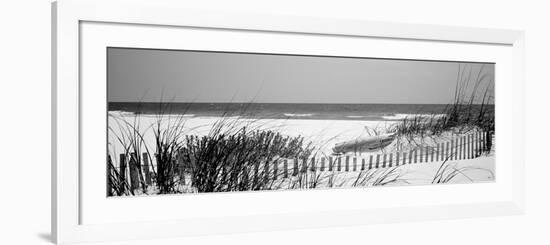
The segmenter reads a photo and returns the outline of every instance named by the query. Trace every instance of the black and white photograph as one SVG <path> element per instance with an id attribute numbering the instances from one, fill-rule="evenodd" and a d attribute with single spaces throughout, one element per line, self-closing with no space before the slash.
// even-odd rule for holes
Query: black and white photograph
<path id="1" fill-rule="evenodd" d="M 174 50 L 109 47 L 107 51 L 107 158 L 107 197 L 228 192 L 303 190 L 337 188 L 374 188 L 388 186 L 455 184 L 476 184 L 495 181 L 495 63 L 461 61 L 416 60 L 355 57 L 189 50 Z"/>

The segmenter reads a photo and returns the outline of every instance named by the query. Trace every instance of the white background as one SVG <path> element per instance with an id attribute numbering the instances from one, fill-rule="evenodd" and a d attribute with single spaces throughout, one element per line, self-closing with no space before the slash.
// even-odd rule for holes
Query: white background
<path id="1" fill-rule="evenodd" d="M 520 28 L 526 30 L 527 74 L 527 203 L 527 214 L 522 216 L 460 220 L 322 229 L 285 231 L 152 241 L 130 242 L 125 244 L 231 244 L 289 244 L 302 243 L 311 244 L 380 243 L 387 244 L 410 243 L 433 244 L 469 244 L 548 243 L 547 223 L 550 218 L 549 186 L 550 161 L 542 155 L 547 148 L 548 131 L 543 129 L 550 120 L 547 98 L 550 90 L 548 54 L 550 39 L 548 10 L 543 1 L 477 1 L 473 0 L 447 1 L 429 1 L 425 0 L 407 1 L 309 1 L 299 0 L 234 1 L 202 1 L 198 3 L 189 3 L 190 8 L 201 8 L 324 17 L 346 18 L 403 22 L 505 28 Z M 50 0 L 21 0 L 5 2 L 1 5 L 0 68 L 0 115 L 0 165 L 1 196 L 0 205 L 0 244 L 45 244 L 49 242 L 50 218 Z"/>

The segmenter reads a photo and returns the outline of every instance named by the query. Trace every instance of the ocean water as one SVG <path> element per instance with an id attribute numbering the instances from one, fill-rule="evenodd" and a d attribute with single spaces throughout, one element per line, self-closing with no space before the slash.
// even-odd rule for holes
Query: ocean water
<path id="1" fill-rule="evenodd" d="M 236 116 L 246 118 L 277 119 L 296 119 L 327 120 L 351 120 L 374 121 L 394 121 L 399 120 L 416 115 L 439 115 L 444 111 L 447 105 L 439 104 L 323 104 L 275 103 L 144 103 L 122 102 L 110 102 L 108 105 L 108 111 L 119 111 L 136 114 L 184 114 L 188 117 L 207 117 Z"/>

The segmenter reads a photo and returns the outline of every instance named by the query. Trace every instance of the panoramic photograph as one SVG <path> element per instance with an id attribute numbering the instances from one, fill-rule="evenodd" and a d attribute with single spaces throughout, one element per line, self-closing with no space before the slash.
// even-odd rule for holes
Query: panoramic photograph
<path id="1" fill-rule="evenodd" d="M 108 47 L 107 52 L 107 126 L 106 152 L 107 197 L 227 192 L 278 191 L 304 189 L 357 188 L 395 186 L 486 183 L 495 181 L 495 63 L 417 60 L 285 54 L 149 49 Z"/>

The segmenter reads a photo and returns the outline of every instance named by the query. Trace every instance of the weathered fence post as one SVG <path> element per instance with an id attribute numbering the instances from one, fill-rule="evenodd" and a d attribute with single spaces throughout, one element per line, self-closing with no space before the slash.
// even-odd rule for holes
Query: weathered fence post
<path id="1" fill-rule="evenodd" d="M 423 161 L 423 148 L 424 147 L 420 146 L 420 151 L 419 155 L 420 153 L 420 158 L 419 162 L 422 163 Z"/>
<path id="2" fill-rule="evenodd" d="M 312 171 L 316 171 L 316 163 L 315 165 L 316 160 L 315 157 L 312 157 L 311 161 L 311 165 L 310 170 Z"/>
<path id="3" fill-rule="evenodd" d="M 376 157 L 376 163 L 375 168 L 377 168 L 378 170 L 379 166 L 380 158 L 380 154 L 377 154 Z"/>
<path id="4" fill-rule="evenodd" d="M 333 158 L 331 157 L 329 157 L 329 162 L 328 171 L 333 171 Z"/>
<path id="5" fill-rule="evenodd" d="M 125 187 L 126 181 L 126 155 L 124 154 L 120 154 L 119 157 L 119 163 L 120 185 L 120 189 L 122 192 L 122 193 L 126 192 L 126 185 Z"/>
<path id="6" fill-rule="evenodd" d="M 480 155 L 481 149 L 481 135 L 479 131 L 476 131 L 476 157 Z"/>
<path id="7" fill-rule="evenodd" d="M 465 135 L 464 138 L 464 145 L 465 143 L 464 149 L 465 153 L 464 154 L 464 159 L 469 159 L 470 157 L 470 149 L 469 151 L 470 144 L 469 135 Z"/>
<path id="8" fill-rule="evenodd" d="M 284 168 L 283 170 L 284 178 L 288 178 L 288 161 L 289 160 L 285 159 L 283 161 Z"/>
<path id="9" fill-rule="evenodd" d="M 470 133 L 468 136 L 468 159 L 472 159 L 472 138 Z"/>
<path id="10" fill-rule="evenodd" d="M 367 168 L 372 169 L 373 167 L 373 155 L 370 155 L 369 158 L 369 167 Z"/>
<path id="11" fill-rule="evenodd" d="M 337 159 L 337 171 L 341 171 L 341 159 L 343 158 L 339 157 Z"/>
<path id="12" fill-rule="evenodd" d="M 138 189 L 141 184 L 141 186 L 145 193 L 147 190 L 146 191 L 147 186 L 143 170 L 142 161 L 142 157 L 136 154 L 136 168 L 138 176 Z"/>
<path id="13" fill-rule="evenodd" d="M 475 132 L 474 133 L 472 136 L 473 145 L 472 143 L 473 152 L 473 157 L 471 158 L 476 158 L 477 156 L 477 136 Z"/>
<path id="14" fill-rule="evenodd" d="M 385 168 L 386 166 L 386 153 L 384 153 L 383 156 L 382 168 Z"/>
<path id="15" fill-rule="evenodd" d="M 427 146 L 423 147 L 425 148 L 424 150 L 425 153 L 424 158 L 425 156 L 424 162 L 429 162 L 429 147 Z"/>
<path id="16" fill-rule="evenodd" d="M 146 180 L 146 184 L 149 186 L 152 185 L 151 175 L 150 170 L 149 158 L 148 153 L 143 153 L 142 156 L 144 164 L 143 167 L 144 172 Z"/>
<path id="17" fill-rule="evenodd" d="M 308 168 L 308 159 L 306 158 L 304 158 L 302 162 L 301 171 L 302 172 L 304 173 L 307 172 Z"/>
<path id="18" fill-rule="evenodd" d="M 299 162 L 298 158 L 296 158 L 294 159 L 293 168 L 293 174 L 291 175 L 295 176 L 298 175 L 298 163 L 299 165 L 298 161 Z"/>
<path id="19" fill-rule="evenodd" d="M 410 150 L 409 153 L 409 159 L 408 163 L 411 164 L 413 163 L 412 158 L 413 160 L 413 150 Z"/>
<path id="20" fill-rule="evenodd" d="M 476 142 L 475 131 L 472 135 L 472 159 L 476 157 Z"/>
<path id="21" fill-rule="evenodd" d="M 473 136 L 474 146 L 473 144 L 474 152 L 474 156 L 472 157 L 477 158 L 477 153 L 479 148 L 478 147 L 478 135 L 477 131 L 475 132 L 474 132 Z"/>
<path id="22" fill-rule="evenodd" d="M 362 161 L 361 167 L 361 171 L 365 170 L 366 165 L 365 161 L 366 162 L 365 158 L 361 158 L 361 163 Z"/>
<path id="23" fill-rule="evenodd" d="M 393 163 L 393 153 L 390 153 L 389 158 L 389 160 L 388 167 L 392 167 Z"/>
<path id="24" fill-rule="evenodd" d="M 472 135 L 472 148 L 473 154 L 472 158 L 476 158 L 477 156 L 477 136 L 475 131 Z"/>
<path id="25" fill-rule="evenodd" d="M 430 155 L 429 151 L 430 153 L 430 148 L 428 146 L 424 146 L 426 154 L 426 159 L 425 157 L 424 162 L 428 162 L 430 161 L 429 157 Z"/>
<path id="26" fill-rule="evenodd" d="M 487 132 L 483 132 L 483 148 L 484 152 L 488 152 L 489 148 L 488 147 L 488 140 L 489 142 L 488 135 L 488 130 Z"/>
<path id="27" fill-rule="evenodd" d="M 453 139 L 455 140 L 455 155 L 454 159 L 457 160 L 459 159 L 459 151 L 460 145 L 457 143 L 459 142 L 458 138 Z"/>
<path id="28" fill-rule="evenodd" d="M 402 165 L 403 165 L 407 164 L 407 160 L 406 162 L 407 156 L 407 152 L 403 152 L 403 158 Z"/>
<path id="29" fill-rule="evenodd" d="M 357 159 L 355 156 L 353 159 L 353 170 L 354 172 L 357 171 Z"/>
<path id="30" fill-rule="evenodd" d="M 435 160 L 439 162 L 439 154 L 442 152 L 440 152 L 441 150 L 439 148 L 439 143 L 437 143 L 437 150 L 435 152 Z"/>
<path id="31" fill-rule="evenodd" d="M 492 133 L 489 131 L 487 131 L 486 135 L 487 147 L 487 151 L 490 152 L 492 151 L 493 147 L 493 138 L 494 132 Z"/>
<path id="32" fill-rule="evenodd" d="M 112 168 L 112 160 L 110 155 L 107 155 L 107 181 L 106 192 L 107 196 L 113 196 L 112 187 L 111 175 L 114 171 Z"/>
<path id="33" fill-rule="evenodd" d="M 462 155 L 462 138 L 460 135 L 456 140 L 457 149 L 457 153 L 456 153 L 457 155 L 456 160 L 460 160 Z"/>
<path id="34" fill-rule="evenodd" d="M 461 160 L 462 158 L 462 136 L 458 137 L 458 139 L 456 139 L 458 143 L 456 143 L 457 147 L 456 158 L 456 160 Z"/>
<path id="35" fill-rule="evenodd" d="M 454 139 L 451 138 L 450 145 L 450 159 L 453 160 L 455 159 L 455 155 L 456 149 L 453 148 L 455 148 L 454 145 Z"/>
<path id="36" fill-rule="evenodd" d="M 461 160 L 463 159 L 463 151 L 464 153 L 463 146 L 464 148 L 463 136 L 460 136 L 459 141 L 459 148 L 458 159 Z"/>
<path id="37" fill-rule="evenodd" d="M 320 171 L 324 171 L 325 167 L 325 157 L 321 157 L 321 162 Z"/>
<path id="38" fill-rule="evenodd" d="M 470 159 L 470 135 L 466 135 L 466 157 L 464 158 L 469 159 Z"/>
<path id="39" fill-rule="evenodd" d="M 346 156 L 345 163 L 345 171 L 348 172 L 349 170 L 349 161 L 350 157 L 348 156 Z"/>
<path id="40" fill-rule="evenodd" d="M 274 167 L 273 165 L 273 180 L 277 180 L 278 176 L 278 169 L 279 159 L 276 159 L 273 163 Z"/>
<path id="41" fill-rule="evenodd" d="M 491 151 L 492 147 L 492 140 L 493 140 L 491 136 L 492 136 L 490 132 L 491 131 L 487 131 L 485 132 L 486 136 L 486 151 L 489 152 Z"/>
<path id="42" fill-rule="evenodd" d="M 397 151 L 399 152 L 396 152 L 396 165 L 394 166 L 399 166 L 400 162 L 400 156 L 401 152 Z"/>
<path id="43" fill-rule="evenodd" d="M 137 158 L 137 156 L 135 152 L 134 151 L 131 155 L 129 164 L 130 170 L 130 181 L 131 185 L 130 186 L 132 191 L 134 191 L 139 188 L 139 175 L 138 171 L 139 165 Z"/>
<path id="44" fill-rule="evenodd" d="M 477 138 L 476 142 L 477 142 L 476 146 L 477 146 L 476 152 L 476 154 L 477 152 L 476 157 L 479 157 L 481 154 L 481 140 L 480 133 L 478 130 L 476 133 L 476 138 Z"/>
<path id="45" fill-rule="evenodd" d="M 462 136 L 463 144 L 462 149 L 463 147 L 462 159 L 467 159 L 467 136 Z"/>
<path id="46" fill-rule="evenodd" d="M 483 134 L 483 152 L 487 152 L 487 133 L 483 131 L 480 132 Z"/>
<path id="47" fill-rule="evenodd" d="M 483 130 L 482 132 L 482 148 L 483 152 L 486 152 L 487 150 L 487 139 L 486 135 L 487 136 L 485 132 Z"/>
<path id="48" fill-rule="evenodd" d="M 442 161 L 446 160 L 446 156 L 447 152 L 445 148 L 446 148 L 446 142 L 442 142 L 441 145 L 441 153 L 440 157 L 441 157 L 440 161 Z"/>
<path id="49" fill-rule="evenodd" d="M 464 159 L 469 159 L 470 157 L 470 142 L 469 135 L 464 136 L 465 138 L 465 155 Z"/>
<path id="50" fill-rule="evenodd" d="M 458 160 L 460 156 L 459 155 L 460 145 L 458 143 L 458 138 L 452 140 L 455 142 L 455 150 L 453 159 L 456 160 Z"/>
<path id="51" fill-rule="evenodd" d="M 482 139 L 482 135 L 484 135 L 480 132 L 478 132 L 478 156 L 481 156 L 482 152 L 482 146 L 483 148 Z"/>
<path id="52" fill-rule="evenodd" d="M 483 130 L 481 130 L 481 152 L 485 152 L 485 132 L 484 134 Z"/>
<path id="53" fill-rule="evenodd" d="M 445 145 L 445 155 L 446 153 L 445 158 L 445 160 L 448 160 L 450 156 L 449 151 L 449 142 L 446 142 Z"/>

